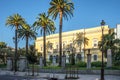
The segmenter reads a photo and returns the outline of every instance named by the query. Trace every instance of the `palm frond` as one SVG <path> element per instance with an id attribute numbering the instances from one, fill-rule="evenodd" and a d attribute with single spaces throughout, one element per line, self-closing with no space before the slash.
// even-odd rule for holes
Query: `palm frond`
<path id="1" fill-rule="evenodd" d="M 35 29 L 40 29 L 40 32 L 42 36 L 44 27 L 46 27 L 46 32 L 47 34 L 51 34 L 53 31 L 52 26 L 54 29 L 55 25 L 54 27 L 54 23 L 50 18 L 49 20 L 49 16 L 44 13 L 42 13 L 38 15 L 37 19 L 34 23 L 33 26 L 37 28 Z"/>
<path id="2" fill-rule="evenodd" d="M 20 27 L 23 23 L 25 23 L 24 17 L 23 19 L 21 16 L 22 15 L 16 14 L 13 15 L 8 17 L 6 21 L 6 26 L 16 27 L 16 29 Z"/>
<path id="3" fill-rule="evenodd" d="M 60 12 L 61 11 L 62 11 L 64 19 L 67 19 L 68 21 L 68 16 L 71 17 L 73 16 L 74 4 L 69 0 L 51 0 L 50 5 L 51 6 L 48 11 L 48 14 L 52 16 L 53 19 L 57 19 L 56 18 Z"/>

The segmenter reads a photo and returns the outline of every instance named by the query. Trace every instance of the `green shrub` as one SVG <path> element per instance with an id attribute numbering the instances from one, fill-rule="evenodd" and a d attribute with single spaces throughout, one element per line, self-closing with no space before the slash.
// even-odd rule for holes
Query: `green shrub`
<path id="1" fill-rule="evenodd" d="M 92 62 L 91 65 L 93 67 L 101 67 L 102 63 L 101 61 L 95 61 L 97 62 Z M 106 62 L 104 62 L 104 66 L 106 66 Z"/>
<path id="2" fill-rule="evenodd" d="M 76 66 L 79 67 L 86 67 L 86 62 L 81 61 L 77 63 Z"/>
<path id="3" fill-rule="evenodd" d="M 120 49 L 119 52 L 114 53 L 113 56 L 113 65 L 116 66 L 120 66 Z"/>
<path id="4" fill-rule="evenodd" d="M 72 65 L 70 63 L 66 63 L 66 67 L 71 67 Z"/>
<path id="5" fill-rule="evenodd" d="M 0 68 L 4 68 L 8 65 L 5 64 L 0 64 Z"/>
<path id="6" fill-rule="evenodd" d="M 51 61 L 50 61 L 48 61 L 46 62 L 49 67 L 52 63 Z"/>
<path id="7" fill-rule="evenodd" d="M 91 65 L 93 67 L 101 67 L 102 62 L 100 61 L 95 61 L 97 62 L 92 62 Z"/>

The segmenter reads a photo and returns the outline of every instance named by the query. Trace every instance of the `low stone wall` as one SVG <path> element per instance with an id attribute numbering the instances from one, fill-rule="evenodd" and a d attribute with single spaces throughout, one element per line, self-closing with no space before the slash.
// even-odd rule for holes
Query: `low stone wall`
<path id="1" fill-rule="evenodd" d="M 101 70 L 79 70 L 79 74 L 101 74 Z M 120 70 L 104 70 L 104 74 L 109 75 L 120 75 Z"/>
<path id="2" fill-rule="evenodd" d="M 97 75 L 101 74 L 101 70 L 80 70 L 79 69 L 78 74 L 92 74 Z M 64 73 L 65 75 L 66 71 L 65 69 L 53 70 L 55 69 L 40 69 L 40 72 L 51 73 Z M 120 75 L 120 70 L 104 70 L 104 74 L 107 75 Z"/>

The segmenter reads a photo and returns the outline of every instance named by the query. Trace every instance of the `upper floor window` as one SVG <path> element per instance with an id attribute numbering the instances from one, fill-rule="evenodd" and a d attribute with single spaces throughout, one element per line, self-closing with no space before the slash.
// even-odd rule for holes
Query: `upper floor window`
<path id="1" fill-rule="evenodd" d="M 93 47 L 93 48 L 97 48 L 98 46 L 98 39 L 96 38 L 93 39 L 93 45 L 92 43 Z"/>

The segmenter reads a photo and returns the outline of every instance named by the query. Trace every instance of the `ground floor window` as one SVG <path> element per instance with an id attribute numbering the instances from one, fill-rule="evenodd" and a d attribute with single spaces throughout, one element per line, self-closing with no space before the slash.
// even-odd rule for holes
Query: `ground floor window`
<path id="1" fill-rule="evenodd" d="M 93 56 L 93 60 L 96 61 L 97 61 L 98 56 L 95 54 Z"/>

